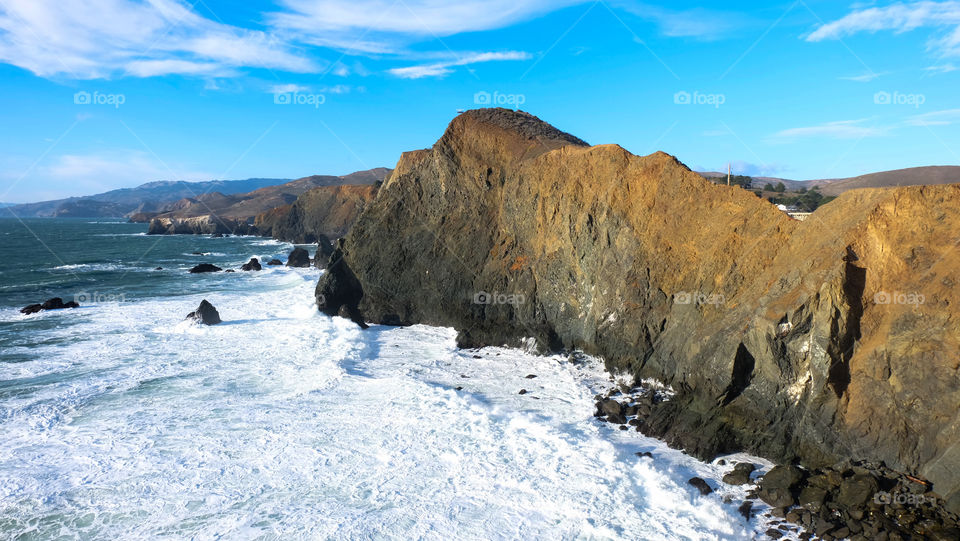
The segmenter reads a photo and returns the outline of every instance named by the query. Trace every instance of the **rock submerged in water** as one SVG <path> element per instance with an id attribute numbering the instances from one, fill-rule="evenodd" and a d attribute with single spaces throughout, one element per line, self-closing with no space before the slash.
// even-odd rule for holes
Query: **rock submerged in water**
<path id="1" fill-rule="evenodd" d="M 78 303 L 74 301 L 63 302 L 62 298 L 56 297 L 48 300 L 41 304 L 31 304 L 21 309 L 20 312 L 27 315 L 43 311 L 70 308 L 75 308 L 80 307 Z"/>
<path id="2" fill-rule="evenodd" d="M 219 272 L 223 270 L 219 267 L 208 263 L 201 263 L 190 269 L 188 273 L 196 273 Z"/>
<path id="3" fill-rule="evenodd" d="M 222 321 L 216 308 L 204 298 L 196 310 L 188 314 L 185 319 L 192 319 L 199 323 L 206 325 L 213 325 L 218 324 Z"/>
<path id="4" fill-rule="evenodd" d="M 284 264 L 278 259 L 272 259 L 266 264 L 269 266 L 280 266 Z"/>
<path id="5" fill-rule="evenodd" d="M 287 267 L 305 268 L 310 266 L 310 258 L 309 253 L 304 249 L 299 247 L 295 247 L 288 256 L 288 260 L 286 264 Z"/>
<path id="6" fill-rule="evenodd" d="M 246 263 L 241 266 L 241 271 L 259 271 L 263 269 L 257 257 L 252 257 L 249 262 Z"/>

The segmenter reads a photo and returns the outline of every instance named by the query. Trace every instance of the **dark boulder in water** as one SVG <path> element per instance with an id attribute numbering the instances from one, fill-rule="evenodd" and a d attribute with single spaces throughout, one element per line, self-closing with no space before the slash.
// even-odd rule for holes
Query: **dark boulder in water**
<path id="1" fill-rule="evenodd" d="M 691 485 L 698 489 L 701 495 L 707 495 L 712 494 L 713 490 L 706 482 L 706 481 L 699 477 L 693 477 L 687 482 Z"/>
<path id="2" fill-rule="evenodd" d="M 69 301 L 65 304 L 61 298 L 57 297 L 48 300 L 41 304 L 31 304 L 21 309 L 20 312 L 24 314 L 33 314 L 41 311 L 79 307 L 78 303 L 74 301 Z"/>
<path id="3" fill-rule="evenodd" d="M 266 264 L 269 266 L 276 266 L 283 265 L 283 264 L 280 260 L 276 259 L 272 259 Z"/>
<path id="4" fill-rule="evenodd" d="M 303 268 L 310 266 L 310 258 L 309 253 L 304 249 L 299 247 L 295 247 L 288 256 L 288 260 L 286 266 L 290 267 Z"/>
<path id="5" fill-rule="evenodd" d="M 257 257 L 252 257 L 249 262 L 246 263 L 241 266 L 241 270 L 246 271 L 259 271 L 263 269 Z"/>
<path id="6" fill-rule="evenodd" d="M 222 269 L 212 264 L 206 263 L 200 263 L 188 271 L 191 273 L 196 273 L 217 272 L 222 271 Z"/>
<path id="7" fill-rule="evenodd" d="M 213 325 L 221 323 L 221 319 L 217 310 L 214 306 L 205 299 L 200 304 L 196 310 L 187 315 L 186 319 L 192 319 L 200 323 L 207 325 Z"/>

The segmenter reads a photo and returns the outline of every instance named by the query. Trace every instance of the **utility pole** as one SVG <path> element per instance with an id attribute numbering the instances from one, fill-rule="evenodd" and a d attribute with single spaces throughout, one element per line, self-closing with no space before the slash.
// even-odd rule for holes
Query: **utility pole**
<path id="1" fill-rule="evenodd" d="M 727 182 L 727 186 L 730 186 L 731 174 L 731 165 L 732 164 L 728 163 L 728 169 Z"/>

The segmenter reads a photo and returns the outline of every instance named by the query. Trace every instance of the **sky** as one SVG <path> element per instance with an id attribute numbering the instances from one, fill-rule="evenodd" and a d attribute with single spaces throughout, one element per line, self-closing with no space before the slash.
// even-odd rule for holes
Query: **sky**
<path id="1" fill-rule="evenodd" d="M 768 2 L 632 0 L 276 0 L 271 2 L 211 0 L 0 0 L 0 179 L 0 202 L 25 202 L 88 194 L 160 180 L 295 178 L 313 174 L 339 174 L 395 164 L 401 152 L 431 146 L 459 110 L 496 105 L 522 109 L 593 144 L 615 143 L 638 155 L 664 150 L 696 170 L 725 170 L 729 162 L 735 173 L 797 179 L 836 178 L 919 165 L 960 165 L 960 1 L 878 2 L 845 3 L 826 0 Z"/>

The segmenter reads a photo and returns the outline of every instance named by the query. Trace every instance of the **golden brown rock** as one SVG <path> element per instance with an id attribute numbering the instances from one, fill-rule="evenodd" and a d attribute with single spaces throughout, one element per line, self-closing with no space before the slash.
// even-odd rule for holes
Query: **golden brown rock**
<path id="1" fill-rule="evenodd" d="M 848 457 L 886 461 L 891 466 L 932 479 L 935 489 L 960 509 L 960 381 L 958 377 L 960 253 L 960 186 L 952 185 L 850 191 L 799 223 L 746 190 L 709 183 L 664 152 L 638 158 L 615 144 L 591 147 L 523 112 L 484 108 L 459 115 L 432 149 L 408 152 L 338 248 L 317 288 L 319 308 L 332 315 L 346 306 L 356 319 L 393 324 L 427 323 L 457 327 L 462 346 L 517 344 L 532 336 L 543 349 L 576 348 L 603 356 L 610 369 L 663 380 L 679 391 L 675 399 L 657 405 L 643 429 L 699 456 L 744 449 L 775 459 L 817 465 Z"/>

